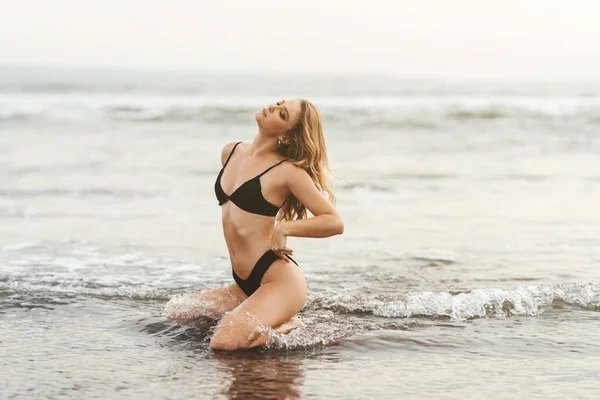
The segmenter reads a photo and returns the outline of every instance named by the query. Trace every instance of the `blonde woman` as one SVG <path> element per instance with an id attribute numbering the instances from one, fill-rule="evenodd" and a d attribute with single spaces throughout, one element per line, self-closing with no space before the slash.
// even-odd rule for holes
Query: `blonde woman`
<path id="1" fill-rule="evenodd" d="M 334 206 L 335 198 L 327 179 L 328 163 L 320 116 L 314 105 L 305 100 L 281 100 L 262 109 L 255 114 L 259 132 L 251 143 L 230 143 L 223 148 L 221 157 L 223 166 L 215 182 L 215 192 L 222 211 L 223 230 L 231 261 L 234 283 L 227 287 L 206 290 L 192 294 L 195 303 L 203 308 L 172 315 L 176 319 L 194 319 L 201 315 L 216 317 L 223 316 L 209 342 L 212 349 L 231 350 L 261 346 L 268 342 L 272 328 L 285 334 L 302 324 L 295 315 L 304 307 L 307 295 L 306 281 L 301 269 L 292 258 L 293 252 L 286 244 L 287 236 L 322 238 L 343 233 L 344 225 Z M 314 216 L 307 219 L 307 209 Z M 324 197 L 322 192 L 328 193 L 329 201 Z"/>

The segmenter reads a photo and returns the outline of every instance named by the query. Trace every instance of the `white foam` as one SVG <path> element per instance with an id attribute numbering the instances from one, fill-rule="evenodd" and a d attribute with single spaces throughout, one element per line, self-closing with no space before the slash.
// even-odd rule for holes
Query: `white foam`
<path id="1" fill-rule="evenodd" d="M 508 290 L 491 288 L 479 289 L 464 293 L 454 294 L 443 292 L 425 292 L 411 293 L 399 299 L 383 300 L 376 297 L 354 296 L 346 294 L 324 298 L 316 298 L 312 301 L 317 308 L 335 309 L 352 313 L 371 313 L 378 316 L 393 318 L 424 317 L 447 318 L 458 321 L 486 317 L 504 317 L 514 315 L 538 315 L 555 302 L 559 301 L 569 305 L 592 310 L 600 309 L 600 283 L 570 283 L 568 284 L 554 284 L 520 287 Z"/>
<path id="2" fill-rule="evenodd" d="M 201 318 L 213 318 L 215 317 L 214 313 L 210 311 L 211 303 L 201 299 L 199 296 L 196 296 L 192 293 L 187 293 L 185 294 L 180 294 L 172 296 L 165 306 L 164 309 L 164 314 L 169 318 L 181 320 L 191 320 Z"/>

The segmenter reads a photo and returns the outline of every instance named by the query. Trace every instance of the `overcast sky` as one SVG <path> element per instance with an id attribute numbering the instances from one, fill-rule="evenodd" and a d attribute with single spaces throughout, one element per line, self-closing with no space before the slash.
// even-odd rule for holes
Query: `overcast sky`
<path id="1" fill-rule="evenodd" d="M 263 0 L 0 0 L 0 64 L 103 67 L 158 69 L 180 69 L 366 73 L 381 72 L 410 77 L 582 79 L 600 79 L 600 1 L 594 0 L 338 0 L 303 0 L 299 1 Z"/>

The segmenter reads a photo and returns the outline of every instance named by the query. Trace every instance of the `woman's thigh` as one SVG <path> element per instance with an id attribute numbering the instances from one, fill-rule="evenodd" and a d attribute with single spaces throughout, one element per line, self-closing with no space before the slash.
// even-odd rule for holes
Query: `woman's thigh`
<path id="1" fill-rule="evenodd" d="M 292 263 L 280 265 L 276 261 L 270 269 L 269 272 L 273 269 L 274 274 L 266 274 L 258 290 L 240 304 L 240 308 L 256 317 L 262 324 L 273 328 L 289 320 L 301 310 L 305 303 L 307 295 L 306 283 L 302 272 L 296 265 Z"/>
<path id="2" fill-rule="evenodd" d="M 306 283 L 301 270 L 292 263 L 289 264 L 277 261 L 270 267 L 268 280 L 266 275 L 259 289 L 232 311 L 224 315 L 219 324 L 211 341 L 211 348 L 230 350 L 259 346 L 267 342 L 270 334 L 268 328 L 274 328 L 289 320 L 303 308 L 306 300 Z M 291 268 L 290 264 L 294 265 L 295 268 Z"/>

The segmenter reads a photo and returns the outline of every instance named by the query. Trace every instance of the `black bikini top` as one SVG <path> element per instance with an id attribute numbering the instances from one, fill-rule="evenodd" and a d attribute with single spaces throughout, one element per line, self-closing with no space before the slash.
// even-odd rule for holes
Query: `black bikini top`
<path id="1" fill-rule="evenodd" d="M 220 206 L 230 200 L 238 207 L 250 213 L 273 217 L 276 216 L 280 208 L 267 201 L 262 194 L 261 188 L 260 177 L 276 166 L 287 160 L 282 160 L 267 169 L 260 174 L 242 184 L 229 196 L 223 190 L 221 184 L 221 179 L 223 172 L 236 148 L 241 142 L 237 142 L 223 166 L 215 182 L 215 193 Z"/>

